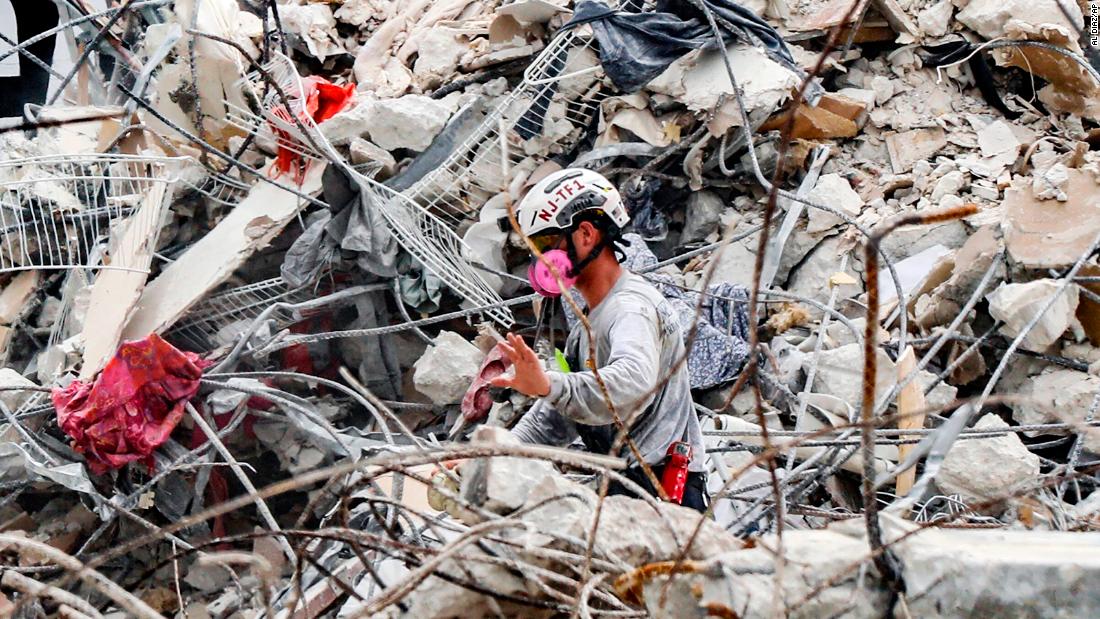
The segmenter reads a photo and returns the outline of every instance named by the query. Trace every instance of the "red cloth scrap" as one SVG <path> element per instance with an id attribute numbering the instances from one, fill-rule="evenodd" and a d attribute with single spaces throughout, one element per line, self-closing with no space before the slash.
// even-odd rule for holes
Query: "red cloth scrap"
<path id="1" fill-rule="evenodd" d="M 308 117 L 318 124 L 330 118 L 344 109 L 352 99 L 355 91 L 355 84 L 340 86 L 333 84 L 323 77 L 311 76 L 301 79 L 303 88 L 302 97 L 304 110 L 300 115 L 300 120 L 304 120 Z M 301 184 L 304 179 L 307 162 L 303 162 L 300 154 L 295 151 L 301 147 L 295 138 L 286 130 L 273 125 L 272 129 L 276 136 L 278 148 L 276 162 L 277 177 L 293 170 L 296 183 Z M 285 106 L 280 105 L 272 110 L 273 115 L 286 122 L 293 124 L 293 119 Z"/>
<path id="2" fill-rule="evenodd" d="M 203 368 L 211 365 L 194 353 L 181 351 L 154 334 L 141 340 L 123 343 L 94 382 L 75 381 L 64 388 L 54 388 L 51 398 L 57 411 L 59 427 L 72 439 L 74 449 L 85 456 L 89 468 L 95 475 L 119 468 L 130 462 L 141 460 L 152 469 L 152 452 L 166 441 L 184 414 L 184 404 L 198 392 Z"/>
<path id="3" fill-rule="evenodd" d="M 461 411 L 466 420 L 472 422 L 479 421 L 487 417 L 493 403 L 490 391 L 492 379 L 505 373 L 513 365 L 510 359 L 498 343 L 489 353 L 482 363 L 477 375 L 463 398 L 461 404 Z"/>

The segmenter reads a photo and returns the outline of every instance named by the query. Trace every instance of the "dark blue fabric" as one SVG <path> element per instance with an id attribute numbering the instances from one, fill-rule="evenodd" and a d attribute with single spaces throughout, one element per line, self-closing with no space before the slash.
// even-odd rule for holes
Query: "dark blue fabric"
<path id="1" fill-rule="evenodd" d="M 709 285 L 702 301 L 702 310 L 687 361 L 691 389 L 704 389 L 716 386 L 736 378 L 748 360 L 750 332 L 748 316 L 749 298 L 748 289 L 742 285 L 724 282 Z M 643 276 L 674 306 L 685 341 L 696 321 L 696 311 L 700 293 L 676 286 L 669 275 L 651 271 Z M 626 257 L 622 264 L 626 268 L 637 273 L 657 263 L 657 258 L 638 234 L 628 233 L 623 236 L 623 246 Z M 577 320 L 568 303 L 562 302 L 564 315 L 571 329 Z M 570 291 L 579 305 L 583 306 L 584 300 L 575 289 Z"/>
<path id="2" fill-rule="evenodd" d="M 618 89 L 625 92 L 635 92 L 661 73 L 673 62 L 692 49 L 715 48 L 714 35 L 704 15 L 686 1 L 660 1 L 652 12 L 632 13 L 616 11 L 599 0 L 580 0 L 576 4 L 573 18 L 565 28 L 590 23 L 599 45 L 599 55 L 605 72 Z M 775 29 L 748 9 L 730 0 L 702 0 L 714 14 L 727 44 L 734 40 L 760 47 L 775 60 L 800 73 L 783 39 Z"/>

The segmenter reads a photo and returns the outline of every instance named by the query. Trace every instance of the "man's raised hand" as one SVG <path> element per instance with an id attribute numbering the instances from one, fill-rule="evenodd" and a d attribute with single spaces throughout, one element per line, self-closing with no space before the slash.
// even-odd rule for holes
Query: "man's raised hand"
<path id="1" fill-rule="evenodd" d="M 507 337 L 507 342 L 501 342 L 500 346 L 513 364 L 513 375 L 500 375 L 490 381 L 495 387 L 506 387 L 532 397 L 542 397 L 548 395 L 550 391 L 550 383 L 541 361 L 532 349 L 519 336 L 509 333 Z"/>

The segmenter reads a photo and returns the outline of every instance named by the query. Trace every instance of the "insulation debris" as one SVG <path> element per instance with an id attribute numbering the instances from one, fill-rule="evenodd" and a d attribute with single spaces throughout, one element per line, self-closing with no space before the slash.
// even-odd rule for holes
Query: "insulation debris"
<path id="1" fill-rule="evenodd" d="M 1100 617 L 1100 233 L 1100 88 L 1094 3 L 1056 0 L 324 0 L 54 0 L 0 3 L 0 343 L 0 617 L 325 617 Z M 584 276 L 559 272 L 574 288 L 555 298 L 527 275 L 581 262 L 578 245 L 524 228 L 533 186 L 569 167 L 596 172 L 617 188 L 630 222 L 612 245 L 634 304 L 606 319 Z M 637 319 L 629 343 L 597 331 Z M 652 334 L 661 342 L 661 358 L 632 349 Z"/>

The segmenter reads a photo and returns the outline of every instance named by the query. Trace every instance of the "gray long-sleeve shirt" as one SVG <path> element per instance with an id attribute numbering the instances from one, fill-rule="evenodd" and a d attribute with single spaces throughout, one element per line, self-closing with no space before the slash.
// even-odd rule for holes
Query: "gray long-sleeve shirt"
<path id="1" fill-rule="evenodd" d="M 672 442 L 685 441 L 693 447 L 693 457 L 688 470 L 704 471 L 704 447 L 701 430 L 691 397 L 687 364 L 683 363 L 669 376 L 669 370 L 684 357 L 685 346 L 677 318 L 669 302 L 651 285 L 638 275 L 625 270 L 602 302 L 587 315 L 595 338 L 595 363 L 615 410 L 630 430 L 630 434 L 647 464 L 661 464 Z M 609 426 L 615 422 L 593 371 L 584 369 L 583 360 L 588 358 L 588 339 L 583 325 L 578 324 L 571 330 L 564 348 L 573 372 L 548 372 L 551 392 L 533 407 L 511 431 L 523 442 L 556 445 L 568 445 L 579 436 L 578 426 Z M 637 462 L 625 447 L 622 454 L 632 465 Z"/>

